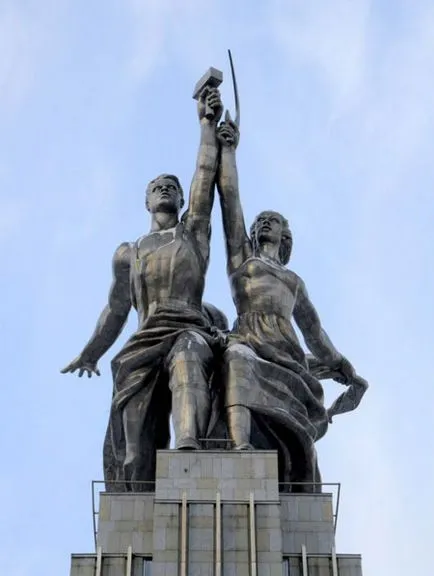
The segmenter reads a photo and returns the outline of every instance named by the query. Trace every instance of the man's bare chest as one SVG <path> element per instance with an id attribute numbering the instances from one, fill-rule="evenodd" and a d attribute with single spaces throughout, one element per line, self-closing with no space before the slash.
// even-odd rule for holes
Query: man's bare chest
<path id="1" fill-rule="evenodd" d="M 195 244 L 188 234 L 187 235 L 180 225 L 175 228 L 150 234 L 139 239 L 136 243 L 132 254 L 136 270 L 149 276 L 160 276 L 164 271 L 173 273 L 175 270 L 182 269 L 196 268 L 198 263 L 198 256 Z"/>

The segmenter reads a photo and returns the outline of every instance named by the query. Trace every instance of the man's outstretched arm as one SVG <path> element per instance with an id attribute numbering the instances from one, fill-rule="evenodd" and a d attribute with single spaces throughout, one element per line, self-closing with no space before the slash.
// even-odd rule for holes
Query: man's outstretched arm
<path id="1" fill-rule="evenodd" d="M 209 255 L 210 219 L 214 198 L 214 190 L 218 159 L 218 144 L 216 136 L 216 127 L 222 112 L 222 106 L 219 91 L 214 88 L 199 97 L 198 110 L 200 125 L 200 141 L 195 172 L 191 183 L 188 209 L 184 221 L 187 228 L 196 235 L 203 258 L 207 263 Z M 214 117 L 210 119 L 205 117 L 206 106 L 214 112 Z"/>
<path id="2" fill-rule="evenodd" d="M 63 373 L 79 371 L 80 378 L 86 371 L 89 377 L 93 372 L 99 375 L 97 365 L 98 361 L 117 339 L 125 324 L 131 307 L 130 286 L 130 258 L 131 244 L 125 243 L 119 246 L 113 257 L 113 279 L 109 294 L 108 303 L 99 317 L 96 328 L 92 336 L 79 356 L 61 371 Z"/>
<path id="3" fill-rule="evenodd" d="M 331 368 L 342 374 L 344 381 L 352 379 L 355 375 L 354 369 L 348 360 L 336 350 L 324 329 L 322 328 L 319 317 L 309 297 L 303 281 L 299 279 L 296 299 L 296 303 L 294 309 L 294 318 L 304 338 L 306 344 L 312 354 Z"/>

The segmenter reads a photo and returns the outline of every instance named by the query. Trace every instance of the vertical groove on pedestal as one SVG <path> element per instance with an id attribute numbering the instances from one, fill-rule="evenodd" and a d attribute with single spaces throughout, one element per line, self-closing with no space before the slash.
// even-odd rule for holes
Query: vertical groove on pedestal
<path id="1" fill-rule="evenodd" d="M 221 496 L 219 492 L 217 492 L 216 497 L 216 512 L 215 541 L 216 559 L 215 572 L 215 576 L 222 576 L 222 536 L 221 513 Z"/>
<path id="2" fill-rule="evenodd" d="M 128 546 L 127 553 L 126 573 L 126 576 L 131 576 L 132 574 L 132 546 Z"/>
<path id="3" fill-rule="evenodd" d="M 255 512 L 255 508 L 254 495 L 252 491 L 250 494 L 249 510 L 250 524 L 250 543 L 251 565 L 251 576 L 257 576 L 256 541 L 256 533 Z"/>
<path id="4" fill-rule="evenodd" d="M 334 545 L 332 548 L 332 575 L 334 576 L 338 576 L 338 570 L 337 563 L 336 550 Z"/>
<path id="5" fill-rule="evenodd" d="M 102 548 L 99 546 L 97 549 L 96 563 L 95 572 L 95 576 L 101 576 L 102 562 Z"/>
<path id="6" fill-rule="evenodd" d="M 308 572 L 307 555 L 307 550 L 305 545 L 302 545 L 302 576 L 308 576 Z"/>
<path id="7" fill-rule="evenodd" d="M 181 513 L 181 557 L 180 576 L 187 576 L 187 547 L 188 541 L 187 532 L 188 528 L 187 523 L 187 497 L 185 491 L 182 496 Z"/>

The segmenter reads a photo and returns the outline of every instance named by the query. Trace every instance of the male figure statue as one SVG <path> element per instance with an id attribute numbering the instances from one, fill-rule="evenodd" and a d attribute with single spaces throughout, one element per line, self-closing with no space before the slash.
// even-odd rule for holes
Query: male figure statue
<path id="1" fill-rule="evenodd" d="M 116 251 L 113 260 L 113 279 L 108 302 L 99 319 L 95 332 L 81 354 L 61 372 L 99 374 L 97 362 L 119 336 L 132 306 L 137 309 L 140 327 L 112 361 L 114 388 L 110 419 L 104 447 L 104 469 L 106 483 L 124 481 L 127 490 L 132 489 L 131 481 L 154 481 L 156 449 L 168 448 L 170 409 L 172 413 L 177 449 L 199 449 L 198 439 L 205 436 L 210 414 L 209 376 L 213 369 L 213 348 L 217 343 L 217 337 L 211 326 L 209 313 L 202 306 L 205 276 L 209 262 L 210 220 L 218 158 L 216 127 L 223 111 L 218 89 L 210 88 L 200 96 L 198 106 L 201 134 L 196 170 L 192 181 L 188 208 L 180 220 L 179 214 L 184 202 L 182 188 L 176 176 L 165 174 L 151 181 L 146 191 L 146 206 L 151 215 L 151 231 L 133 243 L 122 243 Z M 113 485 L 116 490 L 123 488 Z"/>
<path id="2" fill-rule="evenodd" d="M 227 268 L 238 317 L 224 355 L 224 374 L 225 402 L 230 436 L 239 450 L 258 448 L 278 450 L 280 481 L 294 483 L 302 491 L 315 491 L 321 481 L 316 459 L 315 442 L 326 433 L 329 417 L 323 401 L 323 390 L 319 381 L 309 369 L 307 359 L 292 325 L 294 319 L 319 366 L 327 367 L 343 383 L 354 382 L 355 376 L 354 369 L 348 360 L 336 350 L 323 328 L 303 282 L 299 276 L 285 267 L 289 260 L 292 246 L 292 238 L 286 219 L 274 211 L 263 212 L 256 217 L 248 235 L 245 226 L 239 191 L 235 151 L 238 141 L 238 129 L 228 116 L 218 129 L 217 134 L 222 146 L 218 182 L 227 250 Z"/>

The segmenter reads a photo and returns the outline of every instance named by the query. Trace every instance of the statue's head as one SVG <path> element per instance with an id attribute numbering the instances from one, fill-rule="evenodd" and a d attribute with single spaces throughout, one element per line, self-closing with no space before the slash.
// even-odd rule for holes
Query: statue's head
<path id="1" fill-rule="evenodd" d="M 162 174 L 149 183 L 146 192 L 146 208 L 150 213 L 163 212 L 174 213 L 178 214 L 184 204 L 184 197 L 182 188 L 178 179 L 176 176 L 168 174 Z"/>
<path id="2" fill-rule="evenodd" d="M 250 234 L 253 247 L 256 253 L 262 244 L 269 243 L 279 246 L 279 257 L 282 264 L 286 265 L 289 261 L 292 249 L 292 236 L 288 222 L 281 214 L 273 211 L 263 211 L 255 219 L 250 229 Z"/>

